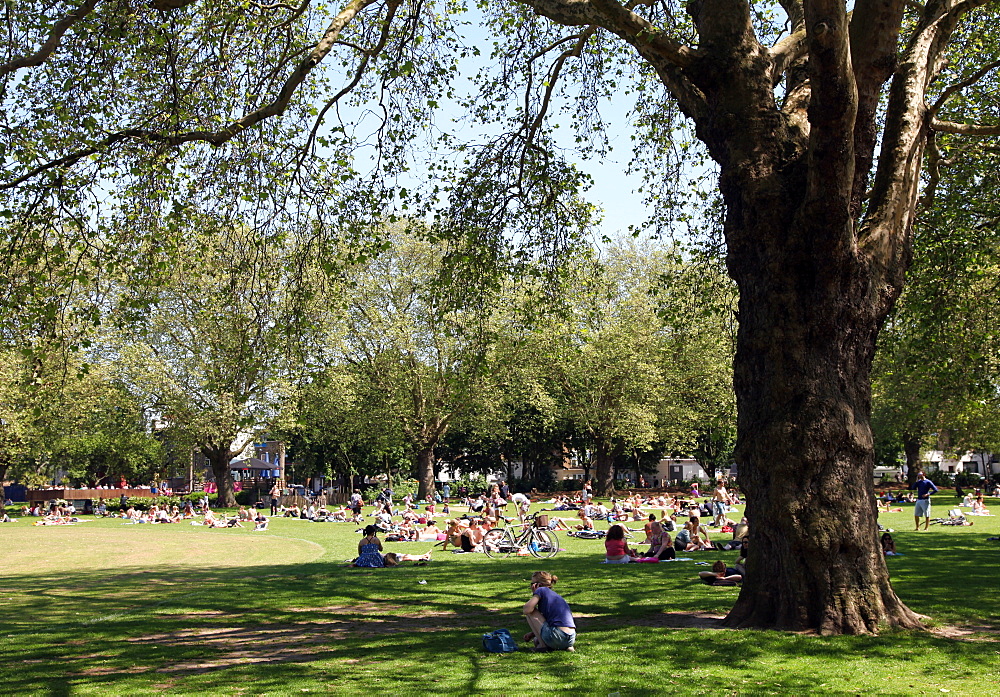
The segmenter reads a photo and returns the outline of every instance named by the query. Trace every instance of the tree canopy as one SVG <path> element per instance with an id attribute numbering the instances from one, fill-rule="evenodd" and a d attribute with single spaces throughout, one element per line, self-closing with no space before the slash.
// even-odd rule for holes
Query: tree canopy
<path id="1" fill-rule="evenodd" d="M 55 238 L 77 258 L 124 264 L 139 247 L 159 250 L 160 233 L 192 210 L 210 210 L 262 233 L 300 227 L 329 264 L 334 242 L 378 237 L 387 217 L 428 215 L 438 234 L 463 240 L 470 265 L 503 266 L 541 259 L 546 274 L 557 268 L 574 235 L 591 223 L 595 212 L 581 197 L 588 180 L 577 160 L 604 156 L 609 142 L 599 106 L 607 94 L 634 91 L 638 167 L 650 166 L 647 183 L 669 222 L 685 180 L 677 164 L 690 152 L 708 154 L 717 170 L 724 217 L 727 269 L 740 290 L 734 378 L 739 418 L 735 452 L 752 519 L 770 521 L 751 530 L 755 554 L 729 624 L 854 633 L 920 623 L 894 594 L 877 543 L 870 477 L 873 454 L 870 375 L 877 337 L 905 284 L 922 184 L 929 204 L 949 158 L 947 135 L 980 137 L 1000 133 L 983 98 L 999 64 L 995 4 L 982 0 L 779 0 L 705 0 L 619 3 L 613 0 L 535 0 L 478 6 L 410 0 L 355 0 L 335 5 L 154 0 L 148 8 L 120 0 L 10 5 L 0 64 L 3 110 L 1 187 L 7 254 L 26 260 L 26 278 L 34 278 L 50 259 Z M 438 107 L 464 110 L 478 134 L 466 139 L 431 118 Z M 491 38 L 490 60 L 469 90 L 455 77 Z M 70 273 L 55 277 L 58 289 L 95 281 L 90 274 Z"/>

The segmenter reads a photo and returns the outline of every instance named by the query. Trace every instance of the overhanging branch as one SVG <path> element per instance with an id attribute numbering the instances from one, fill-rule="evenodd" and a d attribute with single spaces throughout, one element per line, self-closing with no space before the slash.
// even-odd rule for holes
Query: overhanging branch
<path id="1" fill-rule="evenodd" d="M 534 9 L 535 13 L 567 26 L 585 26 L 596 25 L 604 28 L 635 46 L 644 45 L 658 53 L 662 58 L 680 67 L 689 67 L 697 55 L 697 51 L 671 38 L 647 20 L 631 11 L 630 7 L 646 3 L 640 2 L 625 6 L 613 0 L 516 0 Z"/>
<path id="2" fill-rule="evenodd" d="M 269 118 L 283 114 L 297 90 L 309 74 L 329 53 L 337 43 L 344 28 L 361 12 L 381 0 L 351 0 L 343 10 L 331 21 L 317 45 L 286 80 L 277 96 L 274 100 L 234 121 L 222 129 L 215 131 L 196 130 L 167 135 L 155 130 L 137 128 L 121 130 L 102 139 L 95 144 L 38 166 L 21 176 L 0 185 L 0 190 L 10 189 L 48 170 L 72 165 L 87 157 L 96 154 L 127 140 L 144 140 L 174 146 L 192 142 L 205 142 L 217 146 L 224 144 L 240 133 Z M 402 0 L 387 0 L 391 16 Z"/>
<path id="3" fill-rule="evenodd" d="M 59 45 L 62 38 L 68 29 L 91 13 L 100 0 L 86 0 L 81 6 L 54 24 L 46 40 L 36 52 L 28 56 L 20 57 L 0 66 L 0 78 L 5 76 L 19 69 L 29 67 L 35 67 L 45 62 L 54 52 Z"/>
<path id="4" fill-rule="evenodd" d="M 932 119 L 930 126 L 932 130 L 939 132 L 963 135 L 989 136 L 994 135 L 1000 135 L 1000 125 L 990 124 L 976 124 L 962 123 Z"/>
<path id="5" fill-rule="evenodd" d="M 982 67 L 967 78 L 944 89 L 939 97 L 931 108 L 930 112 L 933 116 L 942 108 L 949 99 L 962 90 L 976 83 L 986 75 L 1000 66 L 1000 60 L 989 63 Z"/>

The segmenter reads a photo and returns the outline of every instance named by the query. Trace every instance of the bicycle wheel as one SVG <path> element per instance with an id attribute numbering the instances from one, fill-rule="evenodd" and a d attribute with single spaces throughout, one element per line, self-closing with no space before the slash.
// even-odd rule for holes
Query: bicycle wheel
<path id="1" fill-rule="evenodd" d="M 491 558 L 505 558 L 515 551 L 516 546 L 512 537 L 506 529 L 495 528 L 490 530 L 485 534 L 482 545 L 484 553 Z"/>
<path id="2" fill-rule="evenodd" d="M 531 538 L 531 542 L 528 546 L 529 551 L 537 558 L 550 558 L 559 552 L 559 544 L 558 539 L 554 532 L 546 529 L 534 529 Z"/>

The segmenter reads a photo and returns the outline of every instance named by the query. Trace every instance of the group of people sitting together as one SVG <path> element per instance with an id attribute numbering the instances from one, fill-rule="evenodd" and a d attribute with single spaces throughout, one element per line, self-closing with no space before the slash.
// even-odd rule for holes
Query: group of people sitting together
<path id="1" fill-rule="evenodd" d="M 699 517 L 692 514 L 680 529 L 669 528 L 663 523 L 674 524 L 673 516 L 658 521 L 655 514 L 649 514 L 648 519 L 642 531 L 646 536 L 640 545 L 648 547 L 644 553 L 628 546 L 626 539 L 631 532 L 636 532 L 618 523 L 611 525 L 605 539 L 605 563 L 617 564 L 637 562 L 649 562 L 675 559 L 677 552 L 692 552 L 716 549 L 741 549 L 747 539 L 748 529 L 747 519 L 743 517 L 740 522 L 731 526 L 732 539 L 724 543 L 720 542 L 718 547 L 711 541 L 708 530 Z"/>
<path id="2" fill-rule="evenodd" d="M 39 503 L 23 506 L 20 513 L 25 517 L 36 517 L 41 519 L 32 524 L 36 526 L 70 525 L 82 522 L 76 515 L 76 508 L 72 502 L 62 504 L 53 502 L 46 508 Z M 0 523 L 9 523 L 18 522 L 17 518 L 11 518 L 5 510 L 0 516 Z"/>
<path id="3" fill-rule="evenodd" d="M 555 505 L 549 510 L 558 511 L 576 510 L 581 512 L 580 517 L 592 520 L 605 520 L 609 522 L 635 522 L 646 519 L 648 510 L 658 510 L 663 518 L 689 517 L 694 514 L 700 517 L 713 517 L 713 523 L 720 528 L 727 524 L 725 514 L 740 502 L 739 497 L 723 490 L 725 498 L 721 500 L 722 506 L 716 506 L 716 499 L 707 499 L 700 501 L 696 498 L 673 495 L 643 496 L 639 494 L 630 494 L 623 498 L 612 498 L 610 508 L 602 503 L 591 500 L 583 501 L 565 496 L 556 497 L 544 503 Z"/>
<path id="4" fill-rule="evenodd" d="M 993 515 L 984 504 L 984 496 L 981 490 L 977 489 L 976 490 L 964 495 L 962 499 L 961 507 L 970 509 L 968 515 L 979 516 L 989 516 Z"/>
<path id="5" fill-rule="evenodd" d="M 301 506 L 294 504 L 288 507 L 280 506 L 277 510 L 276 514 L 282 517 L 308 520 L 314 522 L 351 522 L 357 524 L 363 522 L 363 517 L 345 506 L 341 506 L 337 508 L 331 508 L 313 503 Z"/>
<path id="6" fill-rule="evenodd" d="M 153 505 L 145 511 L 130 505 L 125 509 L 109 513 L 105 510 L 94 510 L 97 515 L 123 519 L 125 525 L 148 524 L 165 524 L 178 523 L 187 520 L 193 525 L 214 528 L 222 528 L 245 527 L 244 523 L 252 525 L 255 531 L 267 530 L 269 519 L 255 509 L 248 510 L 245 506 L 241 506 L 236 514 L 232 516 L 224 514 L 218 515 L 204 502 L 199 502 L 197 514 L 191 501 L 185 501 L 182 509 L 177 505 Z"/>
<path id="7" fill-rule="evenodd" d="M 230 517 L 225 514 L 218 516 L 210 509 L 205 509 L 202 521 L 192 521 L 191 525 L 200 525 L 212 528 L 245 528 L 244 524 L 253 525 L 253 531 L 263 531 L 268 529 L 269 519 L 260 512 L 254 509 L 248 511 L 245 507 L 241 506 L 236 515 Z"/>

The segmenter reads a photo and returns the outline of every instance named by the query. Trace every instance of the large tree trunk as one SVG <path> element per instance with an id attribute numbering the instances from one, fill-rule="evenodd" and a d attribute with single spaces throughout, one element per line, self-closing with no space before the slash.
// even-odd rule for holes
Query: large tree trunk
<path id="1" fill-rule="evenodd" d="M 891 304 L 890 294 L 872 286 L 867 267 L 850 246 L 839 244 L 850 221 L 842 215 L 804 220 L 799 216 L 803 180 L 785 176 L 777 188 L 770 182 L 740 181 L 738 186 L 722 189 L 729 194 L 729 269 L 740 288 L 740 321 L 733 377 L 738 401 L 738 439 L 736 451 L 740 485 L 747 495 L 747 514 L 751 524 L 747 577 L 726 624 L 852 634 L 876 632 L 880 626 L 918 627 L 919 619 L 895 596 L 878 542 L 873 478 L 874 454 L 870 423 L 870 370 L 877 334 Z"/>
<path id="2" fill-rule="evenodd" d="M 417 472 L 419 485 L 417 497 L 421 500 L 432 499 L 436 489 L 434 477 L 434 445 L 427 445 L 418 451 L 417 456 Z"/>

